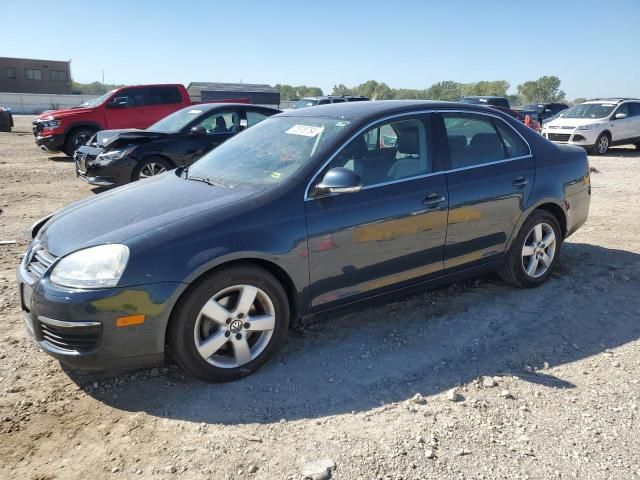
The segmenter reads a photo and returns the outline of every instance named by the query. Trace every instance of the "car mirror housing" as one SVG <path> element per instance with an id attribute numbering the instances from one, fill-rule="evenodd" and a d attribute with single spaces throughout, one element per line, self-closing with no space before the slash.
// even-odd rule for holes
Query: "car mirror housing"
<path id="1" fill-rule="evenodd" d="M 316 187 L 316 194 L 335 193 L 352 193 L 359 192 L 362 188 L 362 181 L 360 176 L 351 170 L 341 167 L 337 167 L 328 171 L 324 176 L 322 180 Z"/>
<path id="2" fill-rule="evenodd" d="M 614 118 L 617 120 L 626 118 L 627 116 L 627 114 L 623 113 L 617 113 Z"/>
<path id="3" fill-rule="evenodd" d="M 206 134 L 206 130 L 204 127 L 200 126 L 195 126 L 190 129 L 190 133 L 194 135 L 202 135 Z"/>

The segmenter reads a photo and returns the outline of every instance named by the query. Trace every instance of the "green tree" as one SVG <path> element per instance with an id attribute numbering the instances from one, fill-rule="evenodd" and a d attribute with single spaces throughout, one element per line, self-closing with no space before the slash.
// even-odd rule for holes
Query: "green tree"
<path id="1" fill-rule="evenodd" d="M 426 91 L 417 89 L 404 89 L 393 89 L 393 99 L 427 99 Z"/>
<path id="2" fill-rule="evenodd" d="M 122 87 L 124 85 L 112 84 L 102 84 L 101 82 L 83 83 L 77 82 L 72 80 L 72 94 L 93 95 L 100 96 L 106 92 L 114 89 Z"/>
<path id="3" fill-rule="evenodd" d="M 529 103 L 542 102 L 546 103 L 551 102 L 564 101 L 566 96 L 564 91 L 560 90 L 561 80 L 556 76 L 544 76 L 534 81 L 528 81 L 521 84 L 517 87 L 518 94 L 524 103 Z"/>
<path id="4" fill-rule="evenodd" d="M 450 80 L 448 81 L 444 81 L 438 82 L 430 86 L 425 92 L 425 97 L 430 100 L 451 101 L 458 101 L 462 96 L 462 84 Z"/>
<path id="5" fill-rule="evenodd" d="M 577 105 L 583 103 L 587 101 L 587 99 L 582 97 L 577 97 L 579 98 L 575 98 L 571 103 L 570 101 L 571 105 Z"/>
<path id="6" fill-rule="evenodd" d="M 333 88 L 332 95 L 338 96 L 351 95 L 353 94 L 353 91 L 345 85 L 343 84 L 337 84 L 339 85 L 334 85 Z"/>
<path id="7" fill-rule="evenodd" d="M 494 81 L 480 81 L 475 83 L 465 84 L 463 85 L 462 90 L 464 96 L 500 96 L 505 97 L 510 86 L 509 82 L 505 80 L 498 80 Z"/>
<path id="8" fill-rule="evenodd" d="M 310 87 L 305 85 L 293 86 L 285 84 L 276 84 L 275 87 L 279 92 L 282 100 L 298 99 L 302 97 L 317 96 L 322 96 L 323 94 L 322 90 L 318 87 Z"/>

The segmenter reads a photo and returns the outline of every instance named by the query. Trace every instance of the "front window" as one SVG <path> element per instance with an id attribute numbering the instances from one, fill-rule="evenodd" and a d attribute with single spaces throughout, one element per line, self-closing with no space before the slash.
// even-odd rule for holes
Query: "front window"
<path id="1" fill-rule="evenodd" d="M 197 124 L 196 127 L 202 127 L 207 134 L 228 134 L 237 132 L 239 124 L 239 116 L 237 112 L 216 112 L 216 113 L 207 117 Z"/>
<path id="2" fill-rule="evenodd" d="M 293 175 L 310 162 L 312 158 L 351 123 L 345 120 L 326 118 L 300 117 L 274 117 L 263 121 L 239 135 L 229 140 L 194 163 L 188 170 L 188 177 L 208 178 L 229 188 L 234 188 L 244 185 L 271 185 L 280 183 Z"/>
<path id="3" fill-rule="evenodd" d="M 612 112 L 616 106 L 616 104 L 610 103 L 584 103 L 570 108 L 562 113 L 562 118 L 582 118 L 587 119 L 589 118 L 596 119 L 608 117 Z"/>
<path id="4" fill-rule="evenodd" d="M 293 108 L 296 109 L 310 107 L 314 106 L 318 104 L 318 101 L 313 99 L 301 99 L 295 104 L 294 104 Z"/>

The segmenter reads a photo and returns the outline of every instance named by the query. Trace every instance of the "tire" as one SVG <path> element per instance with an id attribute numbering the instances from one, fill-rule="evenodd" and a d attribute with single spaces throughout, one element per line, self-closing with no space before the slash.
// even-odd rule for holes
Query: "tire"
<path id="1" fill-rule="evenodd" d="M 606 154 L 609 148 L 611 141 L 610 135 L 606 132 L 603 132 L 597 137 L 595 145 L 590 149 L 590 153 L 594 155 L 602 155 Z"/>
<path id="2" fill-rule="evenodd" d="M 508 252 L 504 266 L 497 272 L 503 280 L 512 285 L 524 288 L 535 288 L 545 282 L 552 272 L 558 260 L 562 243 L 562 235 L 558 221 L 554 215 L 544 210 L 535 210 L 525 222 Z M 553 241 L 546 240 L 542 246 L 538 244 L 553 233 Z M 538 254 L 544 251 L 544 256 Z"/>
<path id="3" fill-rule="evenodd" d="M 93 128 L 85 127 L 81 127 L 73 130 L 68 134 L 63 147 L 63 152 L 68 156 L 73 157 L 75 150 L 85 143 L 95 134 L 97 130 Z"/>
<path id="4" fill-rule="evenodd" d="M 138 180 L 151 177 L 172 169 L 173 167 L 169 161 L 162 157 L 158 156 L 151 156 L 141 159 L 132 174 L 132 181 L 138 181 Z"/>
<path id="5" fill-rule="evenodd" d="M 11 119 L 9 112 L 4 111 L 0 111 L 0 132 L 11 132 L 11 128 L 12 124 Z"/>
<path id="6" fill-rule="evenodd" d="M 211 382 L 224 382 L 236 380 L 256 371 L 270 360 L 282 345 L 287 334 L 290 316 L 288 299 L 284 289 L 277 279 L 265 270 L 250 264 L 239 264 L 219 269 L 192 286 L 181 298 L 172 315 L 167 333 L 167 345 L 169 353 L 185 371 L 200 379 Z M 249 308 L 245 308 L 253 298 Z"/>

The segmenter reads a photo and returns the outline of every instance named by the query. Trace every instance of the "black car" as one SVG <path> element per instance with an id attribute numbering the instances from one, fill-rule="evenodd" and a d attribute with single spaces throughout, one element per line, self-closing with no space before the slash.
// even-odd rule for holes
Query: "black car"
<path id="1" fill-rule="evenodd" d="M 541 125 L 549 121 L 552 117 L 556 118 L 556 115 L 569 108 L 566 104 L 554 102 L 556 103 L 547 103 L 529 104 L 519 108 L 514 108 L 517 112 L 523 115 L 527 115 L 536 120 Z"/>
<path id="2" fill-rule="evenodd" d="M 247 375 L 266 363 L 283 343 L 289 328 L 306 318 L 337 313 L 469 275 L 496 270 L 511 285 L 534 288 L 547 280 L 557 263 L 562 242 L 587 220 L 591 193 L 588 160 L 584 149 L 551 143 L 519 121 L 490 108 L 455 103 L 414 101 L 382 101 L 337 104 L 291 111 L 271 117 L 230 140 L 189 166 L 76 203 L 35 224 L 32 239 L 18 270 L 20 298 L 28 332 L 44 351 L 75 367 L 95 369 L 147 365 L 162 361 L 167 351 L 191 374 L 210 381 L 228 381 Z"/>
<path id="3" fill-rule="evenodd" d="M 466 96 L 459 101 L 462 103 L 479 105 L 492 106 L 496 106 L 504 108 L 510 109 L 510 104 L 508 99 L 504 97 L 494 96 Z"/>
<path id="4" fill-rule="evenodd" d="M 11 132 L 11 130 L 14 125 L 12 113 L 10 108 L 7 108 L 0 106 L 0 132 Z"/>
<path id="5" fill-rule="evenodd" d="M 144 178 L 150 177 L 174 168 L 189 165 L 208 152 L 241 131 L 281 111 L 271 108 L 245 104 L 215 103 L 193 105 L 171 114 L 144 130 L 131 129 L 125 130 L 103 130 L 95 134 L 87 144 L 77 149 L 74 155 L 77 176 L 91 184 L 101 186 L 121 185 Z"/>

